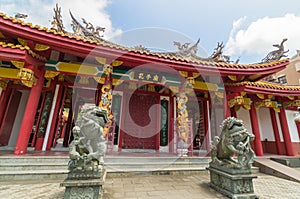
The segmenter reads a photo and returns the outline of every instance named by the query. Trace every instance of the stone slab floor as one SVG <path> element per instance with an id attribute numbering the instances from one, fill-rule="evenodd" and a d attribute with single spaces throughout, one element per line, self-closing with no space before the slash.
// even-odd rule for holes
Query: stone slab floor
<path id="1" fill-rule="evenodd" d="M 169 199 L 202 199 L 228 198 L 213 190 L 208 185 L 209 179 L 209 175 L 206 171 L 200 174 L 188 175 L 160 175 L 154 176 L 144 175 L 121 177 L 123 176 L 110 178 L 108 173 L 105 185 L 104 199 Z M 64 191 L 64 187 L 60 187 L 59 185 L 62 180 L 45 180 L 41 181 L 36 180 L 32 181 L 4 181 L 0 182 L 0 198 L 11 199 L 52 199 L 63 198 Z M 256 194 L 260 195 L 260 199 L 272 199 L 276 198 L 281 199 L 300 199 L 300 183 L 294 182 L 271 176 L 259 173 L 257 179 L 254 179 L 254 189 Z"/>

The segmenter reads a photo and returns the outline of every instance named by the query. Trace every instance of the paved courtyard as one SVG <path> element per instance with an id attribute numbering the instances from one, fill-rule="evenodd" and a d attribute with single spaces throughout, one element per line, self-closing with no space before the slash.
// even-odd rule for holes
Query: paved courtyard
<path id="1" fill-rule="evenodd" d="M 125 199 L 183 199 L 198 199 L 227 198 L 213 190 L 208 186 L 209 178 L 209 174 L 205 172 L 200 174 L 188 175 L 159 175 L 155 176 L 143 175 L 127 177 L 115 177 L 111 178 L 108 176 L 106 180 L 104 198 L 107 199 L 116 199 L 120 198 Z M 63 198 L 64 191 L 64 187 L 60 187 L 59 185 L 62 180 L 53 180 L 51 181 L 21 181 L 17 182 L 13 181 L 5 181 L 0 182 L 0 198 L 13 199 L 52 199 Z M 281 199 L 300 199 L 300 183 L 298 183 L 259 173 L 258 178 L 254 180 L 254 185 L 255 193 L 259 194 L 261 199 L 272 199 L 276 198 Z"/>

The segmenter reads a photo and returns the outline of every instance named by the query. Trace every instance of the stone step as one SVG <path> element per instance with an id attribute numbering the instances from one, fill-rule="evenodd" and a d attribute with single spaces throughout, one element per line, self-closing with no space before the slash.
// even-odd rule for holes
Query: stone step
<path id="1" fill-rule="evenodd" d="M 179 174 L 185 174 L 207 172 L 206 168 L 211 159 L 206 157 L 135 157 L 113 156 L 105 156 L 105 168 L 109 176 L 154 174 L 152 175 Z M 67 167 L 69 159 L 68 156 L 0 156 L 0 180 L 45 179 L 62 179 L 66 178 L 68 172 Z M 258 169 L 253 168 L 253 172 L 259 172 Z"/>
<path id="2" fill-rule="evenodd" d="M 110 163 L 127 162 L 138 162 L 142 163 L 151 162 L 171 162 L 169 163 L 178 162 L 183 162 L 200 163 L 198 162 L 208 163 L 211 159 L 207 157 L 134 157 L 128 156 L 130 157 L 109 156 L 105 156 L 105 161 Z M 36 162 L 57 162 L 55 163 L 62 162 L 67 163 L 70 157 L 66 156 L 0 156 L 0 163 L 9 163 Z"/>
<path id="3" fill-rule="evenodd" d="M 205 169 L 208 165 L 210 158 L 193 158 L 185 157 L 187 158 L 169 157 L 114 157 L 105 157 L 105 168 L 110 175 L 128 175 L 146 173 L 160 174 L 185 173 L 205 171 Z M 62 179 L 66 178 L 68 172 L 67 167 L 69 159 L 67 156 L 62 157 L 52 156 L 0 156 L 0 180 L 37 179 L 55 179 L 57 178 Z"/>
<path id="4" fill-rule="evenodd" d="M 166 168 L 154 170 L 145 169 L 141 168 L 137 169 L 132 169 L 114 170 L 108 169 L 107 172 L 108 177 L 131 176 L 142 175 L 175 175 L 179 174 L 186 175 L 195 174 L 199 174 L 204 172 L 207 173 L 207 172 L 206 168 L 186 168 L 182 167 L 180 168 Z"/>
<path id="5" fill-rule="evenodd" d="M 68 156 L 0 156 L 0 164 L 5 163 L 26 163 L 30 162 L 41 163 L 54 163 L 52 162 L 59 163 L 65 163 L 67 164 L 69 160 Z"/>
<path id="6" fill-rule="evenodd" d="M 105 162 L 105 167 L 117 170 L 127 169 L 143 168 L 151 170 L 154 170 L 166 168 L 182 168 L 180 167 L 189 168 L 203 168 L 207 167 L 208 163 L 201 163 L 179 162 L 172 162 L 174 163 L 166 162 L 148 162 L 144 163 L 140 162 L 129 162 L 125 163 L 123 162 L 115 163 Z M 67 167 L 67 163 L 61 162 L 56 163 L 56 162 L 47 163 L 43 162 L 43 163 L 30 162 L 24 163 L 26 162 L 18 163 L 2 163 L 1 161 L 0 166 L 0 171 L 8 171 L 29 170 L 55 170 L 66 169 Z"/>
<path id="7" fill-rule="evenodd" d="M 185 174 L 189 174 L 196 173 L 207 172 L 205 168 L 206 167 L 198 168 L 183 167 L 177 168 L 168 168 L 170 167 L 164 168 L 130 168 L 126 167 L 119 170 L 105 167 L 107 172 L 109 176 L 120 176 L 143 175 L 147 175 L 151 174 L 156 175 L 160 175 Z M 48 179 L 65 179 L 67 176 L 68 171 L 69 170 L 66 169 L 62 170 L 28 170 L 6 171 L 0 171 L 0 180 L 23 180 Z"/>
<path id="8" fill-rule="evenodd" d="M 181 175 L 188 174 L 196 174 L 200 173 L 207 172 L 206 167 L 198 167 L 193 168 L 189 167 L 169 168 L 171 167 L 157 169 L 141 168 L 130 168 L 126 167 L 119 170 L 105 167 L 109 177 L 122 176 L 146 175 L 166 175 L 183 174 Z M 47 179 L 64 179 L 67 177 L 68 169 L 61 169 L 59 170 L 29 170 L 7 171 L 0 171 L 0 180 L 26 180 Z M 252 173 L 259 173 L 259 169 L 256 167 L 252 167 Z"/>
<path id="9" fill-rule="evenodd" d="M 64 169 L 66 170 L 32 170 L 14 171 L 0 171 L 0 180 L 25 180 L 48 179 L 63 179 L 67 177 L 68 170 Z"/>
<path id="10" fill-rule="evenodd" d="M 210 162 L 210 158 L 164 158 L 158 157 L 160 158 L 152 157 L 105 157 L 105 164 L 112 167 L 117 167 L 127 165 L 137 166 L 141 165 L 141 166 L 145 165 L 149 166 L 153 165 L 157 165 L 160 167 L 164 165 L 173 165 L 174 167 L 191 165 L 190 166 L 206 165 Z M 20 168 L 25 167 L 29 167 L 26 165 L 30 165 L 34 167 L 37 166 L 43 167 L 43 166 L 47 167 L 47 166 L 51 167 L 55 165 L 59 166 L 68 165 L 69 158 L 67 157 L 44 156 L 34 157 L 30 157 L 10 156 L 8 157 L 0 156 L 0 168 L 11 167 Z"/>
<path id="11" fill-rule="evenodd" d="M 43 163 L 29 162 L 27 163 L 0 163 L 0 171 L 10 171 L 29 170 L 63 170 L 68 168 L 67 164 L 63 162 L 55 163 L 54 162 L 48 163 Z"/>
<path id="12" fill-rule="evenodd" d="M 105 158 L 107 162 L 139 162 L 143 163 L 148 162 L 190 162 L 194 163 L 203 162 L 207 163 L 210 162 L 211 159 L 208 157 L 126 157 L 110 156 L 106 156 Z"/>
<path id="13" fill-rule="evenodd" d="M 170 164 L 171 163 L 165 163 L 162 162 L 158 163 L 129 163 L 125 164 L 113 163 L 106 163 L 105 165 L 107 169 L 119 170 L 130 169 L 141 169 L 156 170 L 170 168 L 174 169 L 179 168 L 177 169 L 184 168 L 188 168 L 205 169 L 208 165 L 209 164 L 197 163 L 194 164 L 190 163 L 179 163 L 175 162 Z"/>

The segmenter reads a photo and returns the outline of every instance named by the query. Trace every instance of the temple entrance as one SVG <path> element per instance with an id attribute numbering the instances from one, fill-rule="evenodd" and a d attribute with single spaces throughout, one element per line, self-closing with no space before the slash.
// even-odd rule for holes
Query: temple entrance
<path id="1" fill-rule="evenodd" d="M 189 117 L 192 121 L 192 123 L 193 131 L 192 129 L 193 135 L 193 149 L 198 150 L 202 149 L 204 148 L 205 134 L 206 130 L 205 123 L 203 101 L 199 100 L 200 101 L 189 101 L 188 100 L 187 105 L 189 112 Z"/>
<path id="2" fill-rule="evenodd" d="M 159 113 L 158 106 L 154 105 L 159 103 L 159 97 L 158 95 L 139 93 L 134 93 L 131 95 L 127 95 L 125 100 L 128 100 L 123 110 L 124 110 L 123 116 L 124 120 L 123 125 L 123 137 L 122 148 L 127 149 L 156 149 L 158 144 L 156 140 L 159 135 L 159 130 L 158 123 Z"/>

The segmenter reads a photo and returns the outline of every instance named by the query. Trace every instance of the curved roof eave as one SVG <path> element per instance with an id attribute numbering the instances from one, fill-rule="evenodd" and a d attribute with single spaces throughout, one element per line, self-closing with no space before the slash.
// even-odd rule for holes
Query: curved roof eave
<path id="1" fill-rule="evenodd" d="M 300 86 L 293 86 L 283 85 L 266 82 L 242 82 L 240 83 L 230 83 L 226 85 L 226 87 L 233 91 L 238 90 L 239 92 L 243 91 L 249 93 L 253 93 L 257 94 L 258 93 L 279 96 L 299 96 L 300 94 Z"/>
<path id="2" fill-rule="evenodd" d="M 213 74 L 230 75 L 251 75 L 259 73 L 262 74 L 272 74 L 281 70 L 290 62 L 287 60 L 280 60 L 268 63 L 244 64 L 232 64 L 220 62 L 211 62 L 173 56 L 167 55 L 162 53 L 142 51 L 104 41 L 89 40 L 66 33 L 58 32 L 54 30 L 38 26 L 34 26 L 30 23 L 25 23 L 24 21 L 9 17 L 4 14 L 0 13 L 0 31 L 8 33 L 17 37 L 19 37 L 32 40 L 45 45 L 51 46 L 52 49 L 71 54 L 84 58 L 90 54 L 97 56 L 120 60 L 133 66 L 137 65 L 146 64 L 164 65 L 169 66 L 178 70 L 185 70 L 187 71 Z"/>
<path id="3" fill-rule="evenodd" d="M 46 60 L 44 57 L 38 55 L 29 49 L 31 48 L 27 47 L 29 46 L 15 45 L 11 43 L 0 42 L 0 59 L 4 61 L 17 61 L 24 62 L 37 66 L 44 65 L 44 64 Z"/>

